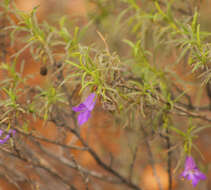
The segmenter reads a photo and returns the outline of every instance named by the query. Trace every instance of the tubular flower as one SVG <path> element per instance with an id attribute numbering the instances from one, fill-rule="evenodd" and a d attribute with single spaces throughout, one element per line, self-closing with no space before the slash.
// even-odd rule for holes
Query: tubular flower
<path id="1" fill-rule="evenodd" d="M 190 156 L 188 156 L 186 157 L 185 168 L 182 174 L 180 175 L 183 177 L 189 179 L 187 180 L 191 180 L 194 187 L 197 185 L 200 180 L 205 180 L 206 178 L 206 176 L 201 172 L 200 171 L 196 165 L 194 159 Z"/>
<path id="2" fill-rule="evenodd" d="M 96 101 L 97 100 L 94 100 L 96 94 L 95 93 L 91 93 L 86 99 L 86 100 L 77 106 L 73 107 L 73 111 L 78 112 L 79 112 L 79 114 L 77 118 L 79 126 L 85 123 L 89 119 L 91 115 L 91 111 L 92 111 L 95 105 Z"/>
<path id="3" fill-rule="evenodd" d="M 14 137 L 16 131 L 15 130 L 11 130 L 11 128 L 8 133 L 4 139 L 0 139 L 0 144 L 4 144 L 11 136 L 11 132 Z M 0 135 L 1 137 L 4 131 L 0 129 Z"/>

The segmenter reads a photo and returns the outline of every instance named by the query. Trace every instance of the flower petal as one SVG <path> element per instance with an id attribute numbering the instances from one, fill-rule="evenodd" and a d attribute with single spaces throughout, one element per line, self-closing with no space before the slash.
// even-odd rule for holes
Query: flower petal
<path id="1" fill-rule="evenodd" d="M 184 170 L 181 175 L 181 177 L 186 178 L 188 174 L 189 173 L 185 170 Z"/>
<path id="2" fill-rule="evenodd" d="M 83 102 L 86 107 L 87 107 L 89 111 L 92 111 L 95 105 L 96 101 L 96 99 L 94 102 L 95 94 L 96 93 L 91 93 L 84 102 Z"/>
<path id="3" fill-rule="evenodd" d="M 206 180 L 206 175 L 201 172 L 198 170 L 197 171 L 196 170 L 194 174 L 198 179 L 202 180 Z"/>
<path id="4" fill-rule="evenodd" d="M 195 179 L 195 175 L 191 172 L 190 171 L 186 177 L 187 179 L 192 181 L 193 180 Z"/>
<path id="5" fill-rule="evenodd" d="M 187 156 L 185 166 L 185 170 L 191 170 L 195 168 L 196 166 L 194 159 L 190 156 Z"/>
<path id="6" fill-rule="evenodd" d="M 194 160 L 191 156 L 186 157 L 185 168 L 181 175 L 182 176 L 185 178 L 186 178 L 191 181 L 192 181 L 192 185 L 195 187 L 198 183 L 201 180 L 205 180 L 206 178 L 206 176 L 200 171 L 196 165 L 195 161 Z"/>
<path id="7" fill-rule="evenodd" d="M 13 136 L 15 135 L 16 131 L 11 129 L 10 129 L 8 133 L 4 139 L 0 139 L 0 144 L 4 144 L 11 136 L 11 132 Z M 3 131 L 4 130 L 0 130 L 0 137 L 2 135 Z"/>
<path id="8" fill-rule="evenodd" d="M 85 105 L 82 103 L 77 106 L 73 107 L 72 106 L 72 110 L 76 112 L 85 111 L 87 109 Z"/>
<path id="9" fill-rule="evenodd" d="M 198 183 L 200 180 L 205 180 L 206 178 L 206 176 L 201 172 L 200 171 L 198 168 L 196 169 L 195 169 L 192 175 L 193 175 L 191 178 L 193 186 L 195 187 Z"/>
<path id="10" fill-rule="evenodd" d="M 10 137 L 10 134 L 8 134 L 4 139 L 0 139 L 0 144 L 4 144 Z"/>
<path id="11" fill-rule="evenodd" d="M 200 179 L 198 179 L 195 175 L 192 179 L 192 185 L 195 187 L 198 183 Z"/>
<path id="12" fill-rule="evenodd" d="M 89 118 L 91 116 L 91 112 L 89 111 L 83 111 L 85 112 L 81 112 L 78 116 L 77 121 L 78 119 L 78 124 L 81 125 L 85 123 Z"/>

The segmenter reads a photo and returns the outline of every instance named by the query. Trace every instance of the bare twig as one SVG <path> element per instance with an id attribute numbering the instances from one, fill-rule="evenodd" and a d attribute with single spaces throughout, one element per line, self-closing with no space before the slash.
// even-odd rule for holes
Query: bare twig
<path id="1" fill-rule="evenodd" d="M 167 164 L 168 180 L 168 190 L 172 190 L 172 170 L 171 172 L 172 164 L 172 148 L 175 148 L 171 146 L 171 143 L 169 135 L 170 132 L 169 131 L 167 127 L 166 131 L 166 135 L 160 134 L 160 136 L 166 140 L 167 156 Z"/>
<path id="2" fill-rule="evenodd" d="M 138 146 L 136 146 L 135 149 L 132 154 L 132 161 L 130 165 L 129 172 L 129 180 L 131 181 L 133 176 L 133 172 L 135 163 L 138 150 Z"/>
<path id="3" fill-rule="evenodd" d="M 189 109 L 185 108 L 189 106 L 184 106 L 184 107 L 179 105 L 176 103 L 174 103 L 173 106 L 173 108 L 176 108 L 174 109 L 180 112 L 174 112 L 179 115 L 187 116 L 195 118 L 197 118 L 201 119 L 205 121 L 211 122 L 211 118 L 207 117 L 207 116 L 200 113 L 197 113 L 193 111 L 187 110 Z M 152 98 L 153 98 L 164 104 L 168 104 L 168 102 L 167 102 L 161 98 L 159 98 L 155 95 L 150 92 L 149 92 Z M 136 91 L 141 91 L 138 89 L 133 87 L 133 88 L 125 86 L 123 87 L 125 88 L 132 89 Z M 121 87 L 123 86 L 121 85 L 117 85 Z M 170 112 L 173 112 L 173 110 L 170 110 Z M 200 111 L 199 109 L 198 111 Z M 197 108 L 196 109 L 197 111 Z"/>
<path id="4" fill-rule="evenodd" d="M 22 157 L 19 155 L 17 155 L 7 150 L 0 147 L 0 151 L 3 153 L 16 158 L 23 161 L 23 162 L 27 162 L 25 163 L 32 165 L 34 167 L 43 169 L 53 176 L 60 180 L 66 185 L 71 189 L 69 190 L 76 190 L 76 188 L 71 184 L 70 184 L 69 180 L 65 180 L 64 178 L 59 175 L 49 167 L 45 164 L 44 166 L 44 162 L 35 163 L 32 161 L 30 161 L 26 158 Z"/>
<path id="5" fill-rule="evenodd" d="M 70 158 L 74 161 L 72 162 L 65 158 L 61 156 L 59 156 L 59 157 L 54 154 L 53 154 L 45 148 L 38 142 L 33 140 L 34 144 L 35 142 L 36 144 L 44 154 L 46 154 L 50 157 L 55 159 L 61 163 L 71 168 L 79 171 L 86 175 L 89 175 L 93 177 L 97 178 L 101 180 L 110 182 L 115 184 L 119 184 L 120 182 L 119 180 L 115 180 L 115 179 L 97 172 L 95 171 L 89 170 L 83 167 L 79 164 L 78 164 L 74 158 Z"/>
<path id="6" fill-rule="evenodd" d="M 46 142 L 59 146 L 63 148 L 69 149 L 73 149 L 82 151 L 86 151 L 87 150 L 86 148 L 73 145 L 68 145 L 58 142 L 52 140 L 39 136 L 35 135 L 31 133 L 26 133 L 17 128 L 15 128 L 17 132 L 21 134 L 22 135 L 33 138 L 34 139 Z"/>
<path id="7" fill-rule="evenodd" d="M 112 168 L 104 162 L 102 161 L 98 155 L 84 140 L 80 135 L 78 132 L 73 129 L 70 129 L 68 126 L 67 128 L 76 135 L 81 142 L 83 146 L 87 148 L 88 151 L 92 156 L 98 164 L 100 166 L 107 171 L 118 178 L 122 183 L 133 189 L 137 190 L 141 190 L 142 189 L 130 181 L 128 180 L 124 177 L 117 171 Z"/>
<path id="8" fill-rule="evenodd" d="M 160 180 L 159 175 L 158 177 L 157 172 L 155 167 L 155 163 L 152 151 L 151 152 L 151 148 L 150 146 L 147 138 L 147 134 L 143 126 L 141 125 L 140 124 L 143 133 L 145 137 L 144 140 L 145 145 L 147 149 L 149 160 L 150 164 L 152 168 L 153 174 L 155 178 L 158 185 L 159 190 L 163 190 Z"/>

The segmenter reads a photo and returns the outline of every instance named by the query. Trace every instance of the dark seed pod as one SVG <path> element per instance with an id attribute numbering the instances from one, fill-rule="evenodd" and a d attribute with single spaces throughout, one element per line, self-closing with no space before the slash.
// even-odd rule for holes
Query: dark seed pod
<path id="1" fill-rule="evenodd" d="M 46 66 L 42 66 L 41 68 L 40 66 L 40 75 L 44 76 L 47 75 L 48 71 Z"/>
<path id="2" fill-rule="evenodd" d="M 60 68 L 62 66 L 62 62 L 61 61 L 56 63 L 57 68 Z"/>

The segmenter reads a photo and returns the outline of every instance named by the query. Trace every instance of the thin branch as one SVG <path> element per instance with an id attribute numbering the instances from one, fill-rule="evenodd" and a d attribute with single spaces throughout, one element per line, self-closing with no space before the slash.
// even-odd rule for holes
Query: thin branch
<path id="1" fill-rule="evenodd" d="M 50 174 L 58 179 L 63 182 L 63 184 L 67 185 L 70 189 L 71 190 L 78 190 L 71 184 L 70 184 L 69 180 L 66 180 L 55 172 L 45 164 L 44 166 L 43 163 L 45 162 L 34 163 L 33 161 L 29 161 L 28 159 L 23 157 L 19 155 L 17 155 L 1 147 L 0 146 L 0 151 L 4 153 L 5 154 L 9 155 L 23 161 L 24 162 L 25 162 L 33 166 L 34 167 L 40 168 L 45 170 L 46 171 Z"/>
<path id="2" fill-rule="evenodd" d="M 69 149 L 73 149 L 82 151 L 86 151 L 87 150 L 86 148 L 73 145 L 68 145 L 58 142 L 51 140 L 48 139 L 43 137 L 39 136 L 36 135 L 36 136 L 31 133 L 26 133 L 17 128 L 15 128 L 16 131 L 22 135 L 27 136 L 25 137 L 30 137 L 34 139 L 46 142 L 59 146 L 63 148 Z"/>
<path id="3" fill-rule="evenodd" d="M 207 106 L 194 106 L 191 99 L 190 95 L 189 95 L 180 89 L 177 85 L 173 84 L 173 85 L 178 92 L 185 95 L 183 96 L 187 99 L 188 103 L 189 104 L 187 104 L 177 101 L 177 104 L 183 107 L 184 107 L 189 110 L 202 111 L 210 111 L 210 107 L 209 105 Z"/>
<path id="4" fill-rule="evenodd" d="M 129 172 L 129 180 L 131 181 L 133 176 L 133 172 L 134 168 L 137 155 L 138 150 L 138 146 L 136 146 L 134 151 L 133 152 L 132 157 L 132 161 L 130 165 Z"/>
<path id="5" fill-rule="evenodd" d="M 102 161 L 98 155 L 85 141 L 81 136 L 79 132 L 74 127 L 74 129 L 69 127 L 69 125 L 65 123 L 65 118 L 61 119 L 62 116 L 60 116 L 60 121 L 56 121 L 58 120 L 55 118 L 51 118 L 51 121 L 58 125 L 67 129 L 76 136 L 91 155 L 100 167 L 101 167 L 110 173 L 115 176 L 124 184 L 132 189 L 139 190 L 141 190 L 142 189 L 135 184 L 131 182 L 120 174 L 120 173 L 112 168 L 104 162 Z M 68 118 L 72 118 L 74 122 L 74 125 L 77 126 L 77 122 L 74 114 L 70 114 Z"/>
<path id="6" fill-rule="evenodd" d="M 188 116 L 195 118 L 198 118 L 206 121 L 211 122 L 211 118 L 210 118 L 205 115 L 204 115 L 190 111 L 189 111 L 185 108 L 178 105 L 175 105 L 174 103 L 174 108 L 179 111 L 181 111 L 177 114 L 181 115 Z M 164 102 L 163 100 L 160 101 Z"/>
<path id="7" fill-rule="evenodd" d="M 110 182 L 111 183 L 118 184 L 121 182 L 118 180 L 116 180 L 111 177 L 107 176 L 95 171 L 90 170 L 85 168 L 80 165 L 74 160 L 74 162 L 72 162 L 65 158 L 61 156 L 59 157 L 54 154 L 53 154 L 45 148 L 41 146 L 38 142 L 35 143 L 38 145 L 42 152 L 55 159 L 61 163 L 71 168 L 83 173 L 83 174 L 88 175 L 89 175 L 96 178 L 101 180 Z"/>
<path id="8" fill-rule="evenodd" d="M 166 134 L 165 135 L 160 133 L 160 136 L 166 140 L 167 156 L 167 164 L 168 180 L 168 190 L 172 190 L 172 174 L 171 170 L 172 166 L 172 147 L 169 135 L 170 131 L 169 133 L 168 127 L 166 130 Z"/>
<path id="9" fill-rule="evenodd" d="M 206 116 L 207 115 L 205 115 L 191 111 L 190 111 L 186 108 L 181 106 L 176 103 L 173 104 L 173 108 L 174 108 L 178 111 L 180 112 L 174 112 L 179 115 L 187 116 L 195 118 L 198 118 L 206 121 L 211 122 L 211 118 Z M 159 98 L 155 95 L 150 92 L 149 92 L 152 98 L 153 98 L 164 104 L 168 104 L 168 102 L 167 102 L 161 98 L 159 96 Z M 125 86 L 119 85 L 117 86 L 122 87 L 130 89 L 137 91 L 140 91 L 140 89 L 136 88 L 133 87 L 133 88 Z M 136 78 L 135 81 L 137 81 Z M 169 111 L 172 112 L 172 110 Z"/>
<path id="10" fill-rule="evenodd" d="M 133 189 L 137 190 L 141 190 L 141 188 L 124 177 L 119 173 L 108 165 L 102 161 L 98 155 L 84 140 L 77 131 L 75 131 L 71 129 L 70 129 L 78 138 L 81 141 L 82 145 L 88 149 L 88 151 L 92 156 L 98 164 L 99 165 L 107 171 L 118 178 L 119 178 L 120 181 L 124 184 Z"/>
<path id="11" fill-rule="evenodd" d="M 147 149 L 149 160 L 151 166 L 153 171 L 153 174 L 156 180 L 159 190 L 163 190 L 160 180 L 159 175 L 158 177 L 157 172 L 155 167 L 155 163 L 152 151 L 151 152 L 151 148 L 148 141 L 147 136 L 148 136 L 143 126 L 141 125 L 140 124 L 143 133 L 144 135 L 144 142 Z"/>
<path id="12" fill-rule="evenodd" d="M 21 188 L 17 183 L 12 177 L 13 176 L 20 178 L 23 176 L 19 176 L 21 175 L 15 171 L 17 170 L 14 170 L 10 169 L 7 165 L 0 160 L 0 167 L 2 167 L 4 171 L 3 172 L 0 172 L 1 173 L 2 173 L 1 176 L 3 173 L 3 177 L 4 177 L 19 190 L 21 190 Z"/>

